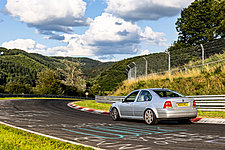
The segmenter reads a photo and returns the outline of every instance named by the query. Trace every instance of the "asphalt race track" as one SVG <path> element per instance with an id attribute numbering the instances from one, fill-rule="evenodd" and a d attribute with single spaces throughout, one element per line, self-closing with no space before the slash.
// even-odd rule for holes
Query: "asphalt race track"
<path id="1" fill-rule="evenodd" d="M 0 121 L 19 127 L 71 141 L 91 146 L 102 149 L 139 149 L 137 150 L 158 149 L 218 149 L 225 150 L 225 125 L 209 124 L 180 124 L 175 121 L 171 121 L 161 122 L 157 125 L 151 126 L 146 124 L 142 121 L 127 120 L 117 121 L 112 121 L 108 115 L 102 114 L 94 114 L 73 109 L 67 106 L 67 104 L 72 101 L 57 100 L 10 100 L 6 101 L 0 101 Z"/>

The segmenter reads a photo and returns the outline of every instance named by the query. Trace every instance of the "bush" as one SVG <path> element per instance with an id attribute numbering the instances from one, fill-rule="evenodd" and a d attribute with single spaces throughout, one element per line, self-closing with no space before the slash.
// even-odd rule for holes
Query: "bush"
<path id="1" fill-rule="evenodd" d="M 0 93 L 4 93 L 5 89 L 4 85 L 0 85 Z"/>
<path id="2" fill-rule="evenodd" d="M 31 89 L 30 85 L 25 85 L 18 83 L 8 83 L 6 86 L 6 87 L 5 91 L 11 94 L 20 94 L 24 93 L 27 94 L 31 94 L 32 92 L 32 87 Z"/>

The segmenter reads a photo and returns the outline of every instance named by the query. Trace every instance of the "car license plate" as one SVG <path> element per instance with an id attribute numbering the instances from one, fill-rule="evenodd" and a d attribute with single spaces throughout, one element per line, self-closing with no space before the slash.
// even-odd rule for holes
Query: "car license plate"
<path id="1" fill-rule="evenodd" d="M 177 107 L 188 107 L 188 103 L 176 103 L 177 105 Z"/>

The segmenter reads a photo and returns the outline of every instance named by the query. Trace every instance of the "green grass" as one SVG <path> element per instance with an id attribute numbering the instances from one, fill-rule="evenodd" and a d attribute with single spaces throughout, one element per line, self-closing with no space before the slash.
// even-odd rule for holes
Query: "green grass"
<path id="1" fill-rule="evenodd" d="M 81 106 L 87 108 L 97 109 L 98 110 L 109 111 L 111 104 L 99 103 L 97 103 L 93 100 L 83 100 L 85 101 L 80 101 L 73 103 L 79 106 Z"/>
<path id="2" fill-rule="evenodd" d="M 3 125 L 0 124 L 0 149 L 9 150 L 41 150 L 39 149 L 46 150 L 66 150 L 64 149 L 71 150 L 92 150 L 92 148 L 85 147 L 80 145 L 75 145 L 68 143 L 63 142 L 38 135 L 32 134 L 27 132 Z"/>
<path id="3" fill-rule="evenodd" d="M 225 112 L 223 111 L 198 111 L 198 116 L 196 117 L 203 118 L 221 118 L 225 119 Z"/>

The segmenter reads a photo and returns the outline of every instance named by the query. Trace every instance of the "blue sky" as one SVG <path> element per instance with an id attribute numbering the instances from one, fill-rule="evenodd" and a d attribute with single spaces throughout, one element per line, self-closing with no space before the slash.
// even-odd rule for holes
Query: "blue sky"
<path id="1" fill-rule="evenodd" d="M 177 39 L 177 33 L 175 27 L 175 23 L 180 14 L 181 10 L 189 5 L 193 0 L 188 1 L 178 0 L 168 0 L 170 1 L 155 0 L 71 0 L 0 0 L 0 34 L 0 46 L 5 47 L 9 49 L 16 48 L 22 49 L 28 52 L 37 53 L 48 56 L 88 57 L 102 61 L 114 61 L 140 55 L 165 51 L 171 43 Z"/>

